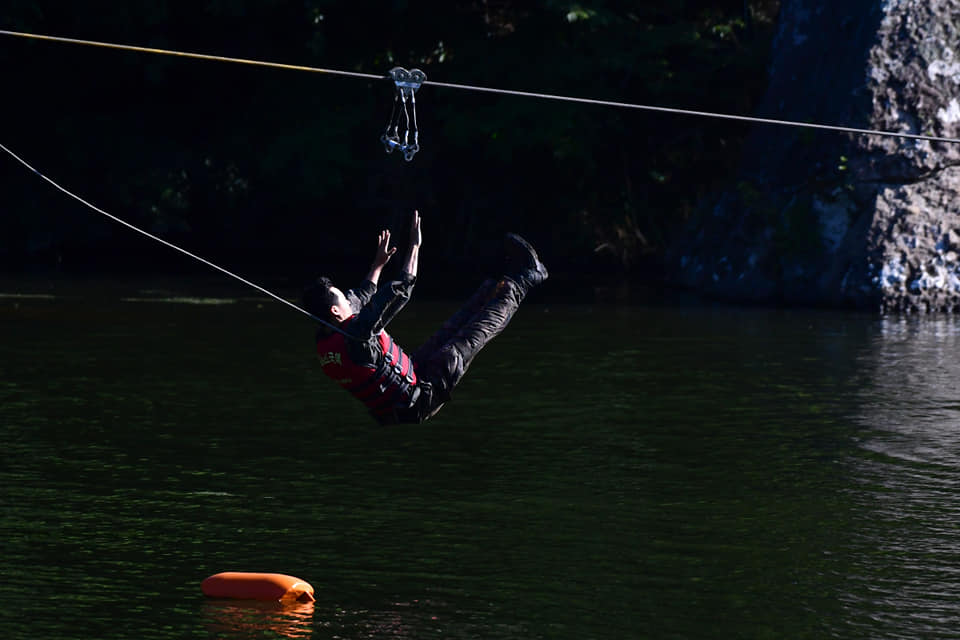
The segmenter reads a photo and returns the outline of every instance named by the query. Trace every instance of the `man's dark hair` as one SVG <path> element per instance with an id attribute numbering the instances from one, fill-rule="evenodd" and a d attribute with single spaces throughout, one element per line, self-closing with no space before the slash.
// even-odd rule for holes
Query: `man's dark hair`
<path id="1" fill-rule="evenodd" d="M 336 323 L 336 320 L 330 315 L 330 307 L 337 303 L 337 296 L 330 290 L 334 285 L 328 277 L 320 276 L 314 282 L 305 287 L 303 294 L 303 302 L 305 310 L 311 314 L 323 320 Z"/>

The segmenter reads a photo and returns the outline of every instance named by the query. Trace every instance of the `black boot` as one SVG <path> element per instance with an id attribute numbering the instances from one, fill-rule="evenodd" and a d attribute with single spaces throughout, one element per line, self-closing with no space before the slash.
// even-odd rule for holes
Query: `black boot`
<path id="1" fill-rule="evenodd" d="M 533 247 L 519 235 L 512 233 L 507 233 L 505 239 L 505 271 L 504 275 L 519 284 L 525 293 L 531 288 L 545 281 L 548 277 L 548 271 L 539 258 Z"/>

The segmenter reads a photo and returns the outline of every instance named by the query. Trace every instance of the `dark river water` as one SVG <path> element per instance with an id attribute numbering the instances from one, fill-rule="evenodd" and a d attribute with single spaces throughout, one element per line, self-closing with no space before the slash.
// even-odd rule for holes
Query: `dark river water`
<path id="1" fill-rule="evenodd" d="M 276 302 L 244 297 L 203 297 L 169 286 L 20 288 L 8 282 L 0 292 L 0 635 L 4 638 L 571 638 L 959 638 L 960 615 L 960 321 L 835 313 L 699 307 L 568 305 L 529 301 L 508 329 L 479 356 L 451 402 L 427 425 L 376 428 L 356 402 L 324 377 L 314 356 L 310 321 Z M 317 602 L 293 607 L 205 599 L 201 580 L 220 571 L 286 572 L 315 586 Z M 413 348 L 457 305 L 415 298 L 390 328 L 399 342 Z"/>

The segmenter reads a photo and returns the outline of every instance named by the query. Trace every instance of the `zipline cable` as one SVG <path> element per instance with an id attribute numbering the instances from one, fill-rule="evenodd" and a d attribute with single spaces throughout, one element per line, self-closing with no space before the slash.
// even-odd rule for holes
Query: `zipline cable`
<path id="1" fill-rule="evenodd" d="M 306 315 L 315 321 L 351 339 L 357 339 L 333 324 L 310 313 L 304 309 L 276 294 L 204 258 L 190 252 L 162 238 L 152 234 L 136 226 L 101 209 L 63 187 L 39 171 L 7 147 L 0 143 L 0 148 L 24 166 L 58 190 L 93 210 L 124 226 L 225 274 Z"/>
<path id="2" fill-rule="evenodd" d="M 741 121 L 753 123 L 768 124 L 836 131 L 850 133 L 882 136 L 949 143 L 960 143 L 960 139 L 956 138 L 942 137 L 838 126 L 739 115 L 637 104 L 537 93 L 481 87 L 432 81 L 426 80 L 423 84 L 449 88 L 561 101 L 640 110 Z"/>
<path id="3" fill-rule="evenodd" d="M 40 40 L 108 48 L 205 60 L 235 63 L 297 71 L 303 71 L 379 80 L 385 79 L 383 75 L 378 75 L 321 68 L 248 59 L 162 49 L 69 38 L 3 30 L 0 30 L 0 35 L 6 35 Z"/>
<path id="4" fill-rule="evenodd" d="M 426 80 L 422 84 L 444 88 L 550 100 L 691 116 L 706 117 L 755 123 L 834 131 L 846 133 L 908 139 L 931 142 L 960 143 L 960 139 L 954 138 L 858 128 L 739 115 L 592 99 L 449 83 Z M 4 35 L 41 40 L 190 58 L 327 74 L 375 80 L 390 80 L 389 76 L 255 60 L 111 43 L 4 30 L 0 30 L 0 35 Z"/>

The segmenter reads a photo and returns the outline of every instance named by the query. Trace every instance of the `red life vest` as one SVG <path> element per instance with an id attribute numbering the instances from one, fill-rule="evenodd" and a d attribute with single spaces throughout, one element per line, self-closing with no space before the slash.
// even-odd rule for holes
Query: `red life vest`
<path id="1" fill-rule="evenodd" d="M 333 333 L 317 340 L 317 350 L 323 372 L 366 405 L 378 420 L 386 418 L 396 409 L 409 409 L 416 401 L 420 392 L 418 381 L 412 361 L 386 331 L 382 330 L 376 338 L 380 346 L 380 353 L 375 364 L 357 364 L 350 358 L 347 338 L 339 333 Z M 352 318 L 345 320 L 342 326 L 346 327 Z"/>

